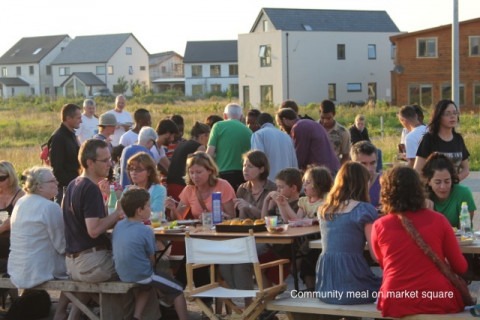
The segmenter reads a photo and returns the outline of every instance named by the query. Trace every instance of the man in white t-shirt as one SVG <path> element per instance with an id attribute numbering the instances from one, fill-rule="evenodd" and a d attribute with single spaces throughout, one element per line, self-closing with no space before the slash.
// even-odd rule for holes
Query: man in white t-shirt
<path id="1" fill-rule="evenodd" d="M 117 120 L 118 125 L 116 129 L 114 134 L 111 136 L 112 140 L 111 142 L 113 147 L 119 145 L 119 141 L 121 136 L 133 125 L 133 119 L 131 115 L 128 111 L 124 110 L 126 103 L 126 98 L 122 95 L 117 95 L 115 102 L 115 108 L 107 112 L 114 114 Z"/>
<path id="2" fill-rule="evenodd" d="M 408 132 L 405 136 L 405 149 L 406 151 L 405 156 L 409 166 L 413 167 L 418 147 L 423 137 L 427 130 L 427 127 L 420 122 L 418 118 L 417 112 L 413 106 L 403 106 L 400 110 L 398 114 L 398 118 L 401 124 Z"/>
<path id="3" fill-rule="evenodd" d="M 90 99 L 85 99 L 83 102 L 83 106 L 82 121 L 79 128 L 75 132 L 81 145 L 85 141 L 92 138 L 98 131 L 98 119 L 95 115 L 96 109 L 96 104 L 94 100 Z"/>
<path id="4" fill-rule="evenodd" d="M 124 133 L 120 138 L 119 144 L 123 145 L 125 147 L 137 143 L 138 139 L 138 135 L 141 128 L 145 126 L 151 126 L 151 116 L 148 110 L 143 108 L 139 108 L 134 113 L 134 119 L 135 123 L 133 128 Z"/>

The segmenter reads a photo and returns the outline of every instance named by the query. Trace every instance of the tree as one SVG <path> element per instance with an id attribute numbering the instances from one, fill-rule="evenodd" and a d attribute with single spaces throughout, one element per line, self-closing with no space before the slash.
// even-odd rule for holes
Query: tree
<path id="1" fill-rule="evenodd" d="M 127 91 L 129 87 L 128 82 L 125 78 L 124 76 L 117 78 L 117 85 L 116 83 L 113 87 L 113 92 L 116 94 L 123 94 Z"/>

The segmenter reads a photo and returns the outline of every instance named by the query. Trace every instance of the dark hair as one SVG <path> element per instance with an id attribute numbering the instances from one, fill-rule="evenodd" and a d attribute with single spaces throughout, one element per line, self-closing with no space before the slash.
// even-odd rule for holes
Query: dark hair
<path id="1" fill-rule="evenodd" d="M 335 116 L 336 111 L 335 110 L 335 104 L 330 100 L 325 99 L 327 100 L 323 100 L 320 105 L 320 109 L 319 107 L 321 113 L 333 113 Z"/>
<path id="2" fill-rule="evenodd" d="M 210 115 L 206 118 L 205 122 L 211 129 L 215 123 L 221 121 L 223 121 L 223 118 L 217 115 L 213 114 L 214 115 Z"/>
<path id="3" fill-rule="evenodd" d="M 261 126 L 266 123 L 270 123 L 273 124 L 274 122 L 273 116 L 271 114 L 267 113 L 262 113 L 258 116 L 257 120 L 260 126 Z"/>
<path id="4" fill-rule="evenodd" d="M 289 108 L 284 108 L 277 111 L 277 116 L 281 119 L 285 118 L 286 119 L 290 120 L 294 120 L 298 118 L 298 116 L 296 112 L 293 109 Z"/>
<path id="5" fill-rule="evenodd" d="M 298 113 L 299 109 L 299 108 L 296 102 L 292 100 L 286 100 L 284 101 L 283 101 L 280 107 L 280 109 L 290 108 L 291 109 L 295 111 L 295 113 Z"/>
<path id="6" fill-rule="evenodd" d="M 290 187 L 295 186 L 297 187 L 297 191 L 300 192 L 302 188 L 303 183 L 302 182 L 302 175 L 301 171 L 295 168 L 285 168 L 278 172 L 275 178 L 276 180 L 280 180 L 284 182 Z"/>
<path id="7" fill-rule="evenodd" d="M 128 169 L 134 162 L 138 165 L 139 164 L 143 166 L 147 170 L 148 174 L 148 181 L 147 188 L 150 188 L 154 184 L 160 184 L 161 182 L 156 168 L 156 164 L 154 160 L 148 153 L 144 152 L 140 152 L 135 154 L 128 159 L 127 164 L 127 169 L 126 167 L 128 178 L 132 181 L 131 175 Z"/>
<path id="8" fill-rule="evenodd" d="M 81 111 L 81 109 L 78 105 L 74 104 L 64 104 L 61 110 L 62 121 L 66 121 L 67 117 L 71 117 L 70 118 L 74 117 L 77 110 Z"/>
<path id="9" fill-rule="evenodd" d="M 458 184 L 460 180 L 458 174 L 452 161 L 452 160 L 445 155 L 437 152 L 434 152 L 428 157 L 422 170 L 422 175 L 426 178 L 428 182 L 432 179 L 436 171 L 446 170 L 450 173 L 452 184 L 452 189 L 454 184 Z M 427 184 L 428 189 L 431 196 L 432 194 L 431 187 Z"/>
<path id="10" fill-rule="evenodd" d="M 407 105 L 406 106 L 402 106 L 399 111 L 399 115 L 402 117 L 411 121 L 419 117 L 418 116 L 418 115 L 413 107 L 414 106 Z"/>
<path id="11" fill-rule="evenodd" d="M 191 130 L 191 137 L 193 138 L 197 138 L 202 134 L 210 133 L 211 129 L 207 124 L 201 123 L 197 121 L 196 121 L 194 125 Z"/>
<path id="12" fill-rule="evenodd" d="M 173 115 L 169 118 L 177 124 L 177 126 L 185 125 L 184 124 L 184 119 L 181 115 L 177 114 L 175 114 Z"/>
<path id="13" fill-rule="evenodd" d="M 78 157 L 78 160 L 81 165 L 84 169 L 88 168 L 87 164 L 87 160 L 96 160 L 97 154 L 97 150 L 101 148 L 108 148 L 108 144 L 105 141 L 97 139 L 90 139 L 86 141 L 80 146 Z"/>
<path id="14" fill-rule="evenodd" d="M 445 99 L 444 100 L 440 100 L 436 105 L 433 113 L 432 114 L 430 122 L 428 125 L 429 134 L 430 133 L 436 136 L 438 133 L 440 129 L 441 118 L 446 108 L 451 104 L 453 104 L 456 110 L 458 111 L 458 107 L 456 105 L 454 101 Z M 459 116 L 457 116 L 457 121 L 459 121 Z M 452 128 L 453 132 L 455 132 L 455 128 Z"/>
<path id="15" fill-rule="evenodd" d="M 258 118 L 258 116 L 262 113 L 257 109 L 250 109 L 247 114 L 247 116 L 251 116 L 257 118 Z"/>
<path id="16" fill-rule="evenodd" d="M 138 123 L 145 119 L 149 116 L 150 116 L 150 112 L 147 110 L 143 108 L 138 108 L 134 113 L 134 120 L 137 124 Z"/>
<path id="17" fill-rule="evenodd" d="M 371 142 L 366 140 L 362 140 L 362 141 L 357 142 L 351 146 L 350 155 L 352 160 L 356 161 L 355 160 L 359 154 L 371 155 L 372 154 L 377 154 L 377 148 Z"/>
<path id="18" fill-rule="evenodd" d="M 414 109 L 417 115 L 417 119 L 423 124 L 424 118 L 424 114 L 422 109 L 419 105 L 415 104 L 414 104 L 412 105 L 411 105 Z"/>
<path id="19" fill-rule="evenodd" d="M 136 212 L 138 208 L 144 208 L 150 199 L 150 195 L 148 191 L 144 189 L 138 188 L 132 188 L 123 193 L 120 202 L 121 206 L 127 217 L 134 217 Z"/>
<path id="20" fill-rule="evenodd" d="M 327 167 L 323 166 L 308 166 L 303 176 L 302 180 L 305 180 L 309 175 L 313 183 L 313 187 L 318 196 L 322 197 L 331 190 L 333 183 L 333 179 L 330 171 Z"/>
<path id="21" fill-rule="evenodd" d="M 243 154 L 243 158 L 244 162 L 247 158 L 248 159 L 250 163 L 259 169 L 263 167 L 264 171 L 259 175 L 260 180 L 265 181 L 268 177 L 270 172 L 270 168 L 268 159 L 265 153 L 259 150 L 251 150 Z"/>
<path id="22" fill-rule="evenodd" d="M 382 204 L 382 211 L 386 213 L 399 213 L 407 211 L 416 211 L 424 207 L 425 203 L 425 197 L 424 188 L 418 174 L 414 169 L 407 166 L 398 165 L 394 167 L 381 175 L 381 181 L 380 203 Z"/>
<path id="23" fill-rule="evenodd" d="M 176 123 L 170 119 L 162 119 L 158 124 L 156 128 L 156 132 L 159 136 L 160 135 L 167 133 L 174 134 L 178 134 L 179 132 L 179 130 Z"/>
<path id="24" fill-rule="evenodd" d="M 119 161 L 124 148 L 126 147 L 120 144 L 112 148 L 112 154 L 111 152 L 112 159 L 114 162 L 118 162 Z"/>

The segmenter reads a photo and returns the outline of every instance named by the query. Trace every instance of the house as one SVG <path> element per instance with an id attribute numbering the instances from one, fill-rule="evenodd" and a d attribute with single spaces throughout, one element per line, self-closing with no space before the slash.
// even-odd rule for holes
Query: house
<path id="1" fill-rule="evenodd" d="M 292 99 L 301 104 L 321 101 L 328 98 L 338 103 L 379 99 L 389 101 L 391 97 L 390 77 L 389 72 L 393 67 L 389 37 L 398 33 L 398 28 L 385 11 L 330 10 L 262 8 L 249 33 L 238 35 L 238 49 L 240 97 L 245 106 L 261 107 L 263 105 L 278 105 L 286 99 Z"/>
<path id="2" fill-rule="evenodd" d="M 392 102 L 397 106 L 416 103 L 427 107 L 442 99 L 451 99 L 452 26 L 450 24 L 437 27 L 389 37 L 395 48 L 394 68 L 391 73 L 392 91 Z M 480 18 L 459 22 L 459 78 L 460 82 L 459 93 L 459 105 L 468 108 L 480 105 Z"/>
<path id="3" fill-rule="evenodd" d="M 65 96 L 91 96 L 105 88 L 115 93 L 123 93 L 125 84 L 130 84 L 125 94 L 131 94 L 131 83 L 149 87 L 149 60 L 147 51 L 132 33 L 116 34 L 81 36 L 76 37 L 52 62 L 53 83 L 56 95 Z"/>
<path id="4" fill-rule="evenodd" d="M 185 82 L 185 96 L 203 97 L 208 94 L 213 93 L 229 92 L 233 95 L 238 95 L 238 65 L 237 44 L 237 40 L 224 40 L 220 41 L 191 41 L 187 42 L 184 58 Z"/>
<path id="5" fill-rule="evenodd" d="M 53 36 L 29 37 L 21 39 L 2 56 L 0 58 L 0 68 L 1 72 L 0 83 L 0 98 L 7 98 L 22 95 L 53 95 L 54 91 L 53 86 L 51 64 L 52 60 L 70 43 L 71 39 L 68 35 L 55 35 Z"/>
<path id="6" fill-rule="evenodd" d="M 162 92 L 170 90 L 177 90 L 183 93 L 185 92 L 185 85 L 184 72 L 183 57 L 174 51 L 161 52 L 163 53 L 151 54 L 149 57 L 149 68 L 151 83 L 151 87 L 154 92 Z"/>

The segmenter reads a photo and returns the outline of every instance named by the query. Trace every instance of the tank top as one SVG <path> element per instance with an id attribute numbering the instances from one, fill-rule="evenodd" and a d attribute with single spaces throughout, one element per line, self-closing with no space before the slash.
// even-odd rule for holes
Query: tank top
<path id="1" fill-rule="evenodd" d="M 11 216 L 14 207 L 13 203 L 21 189 L 18 189 L 14 196 L 12 198 L 9 204 L 4 208 L 0 208 L 0 211 L 7 211 L 9 216 Z"/>

